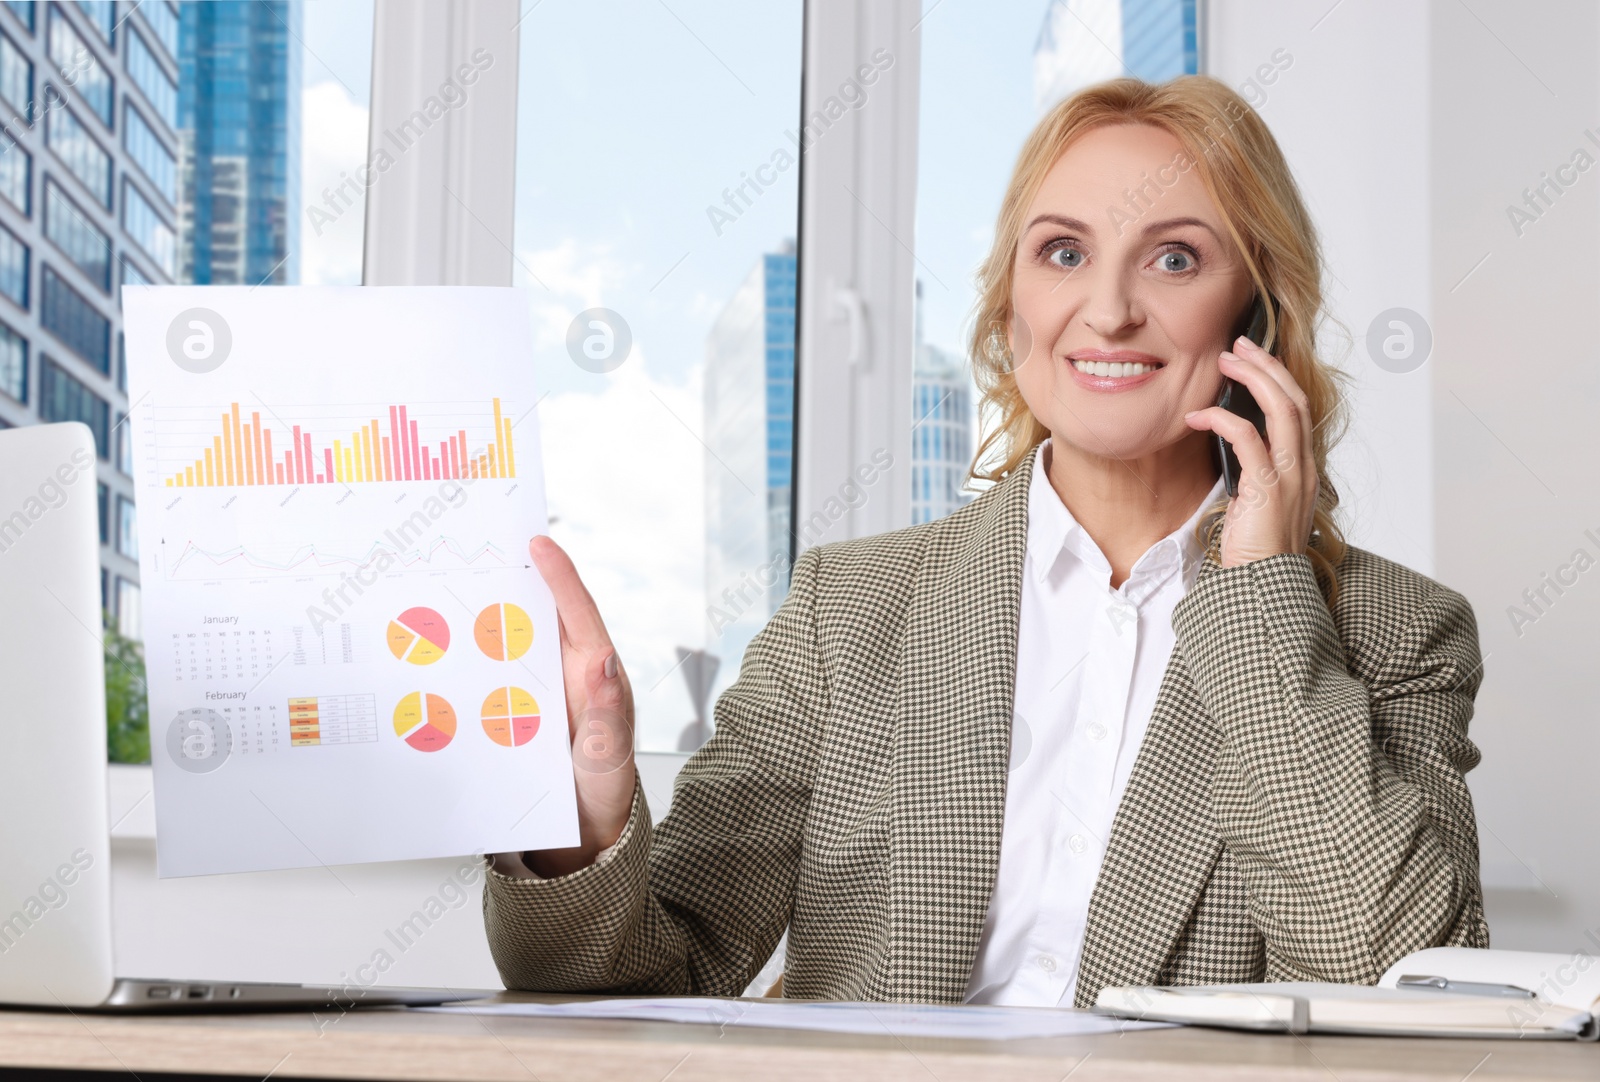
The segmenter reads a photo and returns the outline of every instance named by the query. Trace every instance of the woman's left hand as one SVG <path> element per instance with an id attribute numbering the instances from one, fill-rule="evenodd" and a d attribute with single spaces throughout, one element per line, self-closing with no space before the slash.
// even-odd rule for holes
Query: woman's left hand
<path id="1" fill-rule="evenodd" d="M 1284 365 L 1267 351 L 1241 335 L 1234 343 L 1234 352 L 1222 351 L 1219 366 L 1223 375 L 1245 385 L 1262 408 L 1268 425 L 1265 444 L 1251 421 L 1215 405 L 1185 415 L 1190 428 L 1215 432 L 1231 444 L 1240 464 L 1238 494 L 1229 502 L 1221 539 L 1221 566 L 1230 567 L 1279 554 L 1305 552 L 1310 537 L 1319 486 L 1313 452 L 1313 427 L 1307 397 Z"/>

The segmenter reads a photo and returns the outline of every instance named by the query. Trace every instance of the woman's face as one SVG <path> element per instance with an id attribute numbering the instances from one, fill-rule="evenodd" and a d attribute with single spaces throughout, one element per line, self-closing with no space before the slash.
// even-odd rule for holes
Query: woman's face
<path id="1" fill-rule="evenodd" d="M 1214 404 L 1221 382 L 1218 354 L 1231 346 L 1255 291 L 1248 272 L 1200 178 L 1173 136 L 1148 124 L 1118 124 L 1095 128 L 1080 136 L 1052 166 L 1026 215 L 1015 257 L 1010 341 L 1017 384 L 1027 406 L 1056 438 L 1089 455 L 1133 460 L 1203 433 L 1187 427 L 1184 413 Z"/>

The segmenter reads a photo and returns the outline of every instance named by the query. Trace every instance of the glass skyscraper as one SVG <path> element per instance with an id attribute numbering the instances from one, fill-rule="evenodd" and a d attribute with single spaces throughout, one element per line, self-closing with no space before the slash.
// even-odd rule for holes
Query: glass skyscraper
<path id="1" fill-rule="evenodd" d="M 1149 82 L 1162 82 L 1180 75 L 1197 73 L 1199 62 L 1196 0 L 1058 0 L 1048 3 L 1033 55 L 1035 108 L 1041 113 L 1083 86 L 1129 74 Z"/>
<path id="2" fill-rule="evenodd" d="M 104 608 L 123 635 L 139 638 L 138 549 L 121 314 L 121 285 L 181 282 L 292 282 L 296 275 L 300 116 L 300 5 L 282 0 L 234 0 L 176 5 L 164 0 L 83 0 L 51 3 L 10 0 L 0 4 L 0 428 L 41 422 L 82 421 L 95 436 Z"/>
<path id="3" fill-rule="evenodd" d="M 176 125 L 179 137 L 179 279 L 200 284 L 292 284 L 298 281 L 299 224 L 301 5 L 287 0 L 213 0 L 182 5 Z"/>
<path id="4" fill-rule="evenodd" d="M 706 529 L 707 652 L 719 660 L 712 698 L 737 675 L 744 648 L 786 596 L 789 582 L 797 262 L 793 241 L 786 241 L 778 252 L 764 254 L 719 315 L 708 336 L 704 386 Z"/>
<path id="5" fill-rule="evenodd" d="M 6 2 L 0 15 L 0 345 L 0 428 L 42 422 L 81 421 L 93 431 L 98 455 L 96 490 L 100 519 L 103 606 L 124 635 L 139 636 L 138 557 L 120 298 L 123 283 L 168 283 L 176 278 L 178 11 L 165 0 L 85 3 Z"/>
<path id="6" fill-rule="evenodd" d="M 923 331 L 923 284 L 919 277 L 914 283 L 913 398 L 911 473 L 911 522 L 915 524 L 942 518 L 974 499 L 976 494 L 963 488 L 972 459 L 975 421 L 970 371 L 963 356 L 925 342 Z"/>

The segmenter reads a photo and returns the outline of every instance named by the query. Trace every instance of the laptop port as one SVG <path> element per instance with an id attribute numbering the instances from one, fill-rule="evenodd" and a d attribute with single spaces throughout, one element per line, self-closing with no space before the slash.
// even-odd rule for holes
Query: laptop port
<path id="1" fill-rule="evenodd" d="M 192 1000 L 199 999 L 210 999 L 212 992 L 211 986 L 189 986 L 188 991 L 188 998 Z"/>
<path id="2" fill-rule="evenodd" d="M 147 988 L 147 997 L 153 999 L 169 999 L 173 998 L 175 990 L 172 986 L 154 985 Z"/>

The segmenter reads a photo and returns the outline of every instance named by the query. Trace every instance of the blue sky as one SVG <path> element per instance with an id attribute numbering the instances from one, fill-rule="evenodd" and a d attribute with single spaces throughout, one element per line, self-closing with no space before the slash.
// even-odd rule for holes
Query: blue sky
<path id="1" fill-rule="evenodd" d="M 301 30 L 304 48 L 302 68 L 302 212 L 322 202 L 321 190 L 339 184 L 341 172 L 351 172 L 366 160 L 367 117 L 370 100 L 373 0 L 304 0 Z M 319 233 L 307 220 L 301 223 L 300 281 L 305 284 L 360 284 L 364 206 L 353 208 Z"/>
<path id="2" fill-rule="evenodd" d="M 915 248 L 919 264 L 915 270 L 924 283 L 924 335 L 929 341 L 965 356 L 966 326 L 975 297 L 971 278 L 989 246 L 999 205 L 1021 145 L 1037 118 L 1033 102 L 1033 50 L 1047 5 L 1041 0 L 927 0 L 922 28 L 918 188 Z"/>

